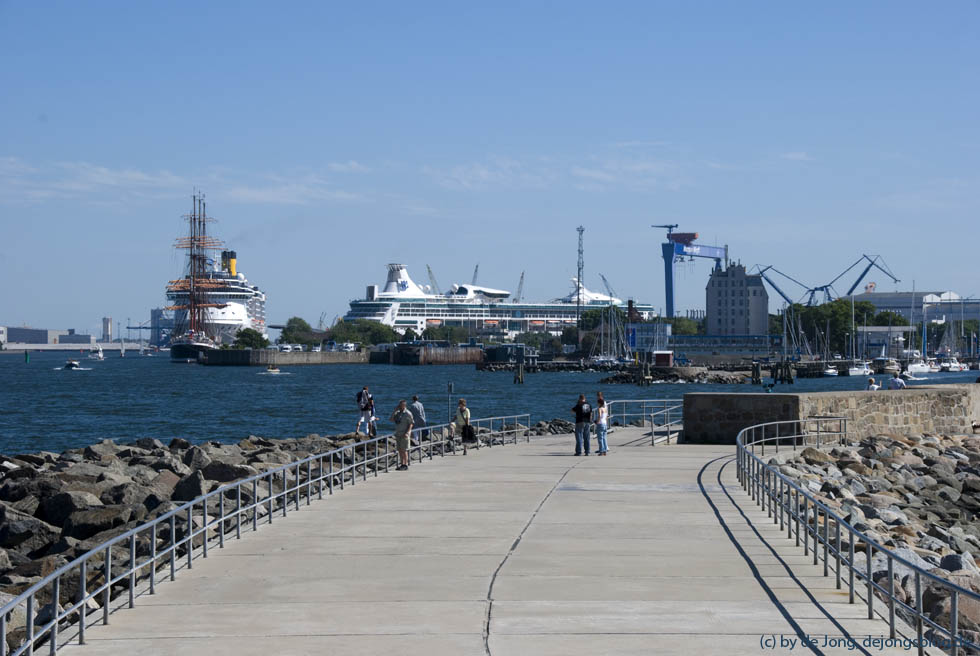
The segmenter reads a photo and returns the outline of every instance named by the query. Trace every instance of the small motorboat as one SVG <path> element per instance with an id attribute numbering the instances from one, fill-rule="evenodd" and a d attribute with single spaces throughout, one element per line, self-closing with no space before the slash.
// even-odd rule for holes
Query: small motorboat
<path id="1" fill-rule="evenodd" d="M 848 374 L 851 376 L 869 376 L 873 374 L 873 371 L 868 362 L 858 362 L 848 368 Z"/>
<path id="2" fill-rule="evenodd" d="M 97 360 L 101 361 L 104 360 L 104 354 L 101 345 L 97 345 L 95 349 L 90 349 L 88 356 L 89 359 Z"/>
<path id="3" fill-rule="evenodd" d="M 270 364 L 264 373 L 268 374 L 272 374 L 274 375 L 282 373 L 280 369 L 275 365 Z"/>
<path id="4" fill-rule="evenodd" d="M 828 367 L 823 370 L 822 375 L 826 377 L 830 377 L 831 376 L 835 377 L 839 375 L 839 370 L 833 367 Z"/>
<path id="5" fill-rule="evenodd" d="M 69 358 L 63 368 L 63 369 L 68 370 L 80 369 L 80 363 L 76 360 L 70 360 Z"/>

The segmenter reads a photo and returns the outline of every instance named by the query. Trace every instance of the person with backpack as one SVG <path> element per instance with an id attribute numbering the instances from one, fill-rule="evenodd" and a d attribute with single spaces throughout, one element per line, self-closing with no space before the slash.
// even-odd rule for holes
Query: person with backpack
<path id="1" fill-rule="evenodd" d="M 369 392 L 368 386 L 365 385 L 362 389 L 356 396 L 356 401 L 360 410 L 360 414 L 355 431 L 355 436 L 360 435 L 360 428 L 362 423 L 365 423 L 365 434 L 370 436 L 374 422 L 374 401 L 373 397 Z"/>
<path id="2" fill-rule="evenodd" d="M 576 417 L 575 430 L 576 447 L 575 452 L 575 456 L 581 456 L 584 449 L 584 455 L 590 455 L 590 424 L 592 420 L 592 406 L 587 402 L 585 394 L 580 394 L 577 403 L 571 410 Z"/>

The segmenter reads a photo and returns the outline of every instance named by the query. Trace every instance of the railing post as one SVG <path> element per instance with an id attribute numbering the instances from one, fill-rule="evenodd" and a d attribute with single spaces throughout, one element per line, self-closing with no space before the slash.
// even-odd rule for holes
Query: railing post
<path id="1" fill-rule="evenodd" d="M 260 501 L 258 491 L 258 480 L 253 478 L 252 485 L 252 501 L 251 503 L 253 516 L 252 519 L 252 527 L 253 533 L 257 531 L 259 509 L 260 507 Z"/>
<path id="2" fill-rule="evenodd" d="M 924 656 L 923 631 L 924 627 L 923 616 L 924 611 L 923 606 L 921 579 L 921 574 L 917 569 L 915 572 L 915 599 L 916 621 L 916 630 L 918 649 L 918 656 Z"/>
<path id="3" fill-rule="evenodd" d="M 26 636 L 25 637 L 26 641 L 27 653 L 29 656 L 33 655 L 34 637 L 35 601 L 33 592 L 27 599 Z"/>
<path id="4" fill-rule="evenodd" d="M 803 498 L 803 509 L 802 511 L 804 527 L 804 538 L 803 542 L 804 550 L 804 556 L 809 555 L 809 516 L 808 497 L 804 495 Z"/>
<path id="5" fill-rule="evenodd" d="M 836 557 L 836 572 L 835 576 L 836 580 L 835 583 L 837 591 L 841 589 L 841 537 L 840 524 L 839 520 L 835 519 L 835 531 L 836 547 L 835 551 Z"/>
<path id="6" fill-rule="evenodd" d="M 896 635 L 896 629 L 895 620 L 896 614 L 894 582 L 894 562 L 890 552 L 887 552 L 888 556 L 887 561 L 887 573 L 889 580 L 888 586 L 889 602 L 889 617 L 890 639 L 894 640 Z"/>
<path id="7" fill-rule="evenodd" d="M 187 543 L 186 547 L 187 563 L 188 570 L 192 568 L 193 534 L 194 536 L 193 523 L 193 503 L 188 507 L 187 514 L 187 530 L 186 537 Z"/>
<path id="8" fill-rule="evenodd" d="M 855 604 L 855 581 L 854 562 L 855 556 L 854 533 L 853 529 L 849 525 L 848 529 L 849 551 L 848 567 L 849 569 L 849 604 Z"/>
<path id="9" fill-rule="evenodd" d="M 874 596 L 873 569 L 873 562 L 874 549 L 871 543 L 866 541 L 866 557 L 867 555 L 866 565 L 868 605 L 868 619 L 874 619 L 873 604 Z"/>
<path id="10" fill-rule="evenodd" d="M 318 499 L 323 500 L 324 477 L 323 460 L 323 454 L 321 453 L 318 458 Z"/>
<path id="11" fill-rule="evenodd" d="M 79 586 L 77 598 L 79 605 L 79 624 L 78 645 L 85 645 L 85 634 L 87 619 L 87 560 L 83 560 L 80 564 L 79 573 Z M 6 632 L 5 629 L 1 632 L 3 641 L 0 645 L 0 656 L 6 656 Z M 0 620 L 1 621 L 5 620 L 5 615 Z"/>
<path id="12" fill-rule="evenodd" d="M 202 554 L 203 558 L 208 558 L 208 529 L 209 525 L 208 516 L 208 499 L 204 498 L 202 501 Z"/>
<path id="13" fill-rule="evenodd" d="M 242 509 L 241 483 L 236 484 L 236 539 L 241 539 Z"/>
<path id="14" fill-rule="evenodd" d="M 332 495 L 334 486 L 333 465 L 334 455 L 332 451 L 329 456 L 328 467 L 328 489 L 329 495 Z M 387 459 L 386 461 L 386 472 L 387 470 Z"/>
<path id="15" fill-rule="evenodd" d="M 129 544 L 129 598 L 128 600 L 129 608 L 133 608 L 135 604 L 135 591 L 137 575 L 136 568 L 136 533 L 130 535 Z"/>
<path id="16" fill-rule="evenodd" d="M 951 593 L 951 605 L 950 610 L 951 624 L 950 628 L 951 650 L 950 652 L 951 656 L 958 656 L 959 652 L 958 621 L 958 591 L 954 589 Z"/>
<path id="17" fill-rule="evenodd" d="M 109 613 L 111 597 L 112 564 L 111 561 L 111 545 L 106 548 L 104 559 L 104 579 L 103 602 L 103 616 L 102 621 L 103 625 L 109 625 Z M 29 617 L 33 616 L 30 610 L 28 612 Z"/>
<path id="18" fill-rule="evenodd" d="M 154 596 L 155 593 L 155 578 L 157 555 L 157 525 L 155 524 L 150 527 L 150 530 L 151 564 L 149 578 L 149 593 Z"/>
<path id="19" fill-rule="evenodd" d="M 176 537 L 176 512 L 170 516 L 170 580 L 174 582 L 176 575 L 177 542 Z"/>
<path id="20" fill-rule="evenodd" d="M 799 491 L 794 488 L 793 492 L 795 507 L 794 515 L 795 529 L 795 546 L 800 547 L 800 498 Z"/>
<path id="21" fill-rule="evenodd" d="M 51 604 L 52 608 L 53 624 L 49 631 L 50 639 L 49 646 L 49 652 L 50 656 L 55 656 L 58 648 L 58 635 L 59 617 L 57 609 L 59 604 L 60 596 L 60 576 L 54 578 Z"/>
<path id="22" fill-rule="evenodd" d="M 222 492 L 219 496 L 219 522 L 218 526 L 219 532 L 219 548 L 224 549 L 224 537 L 225 529 L 224 531 L 225 511 L 225 502 L 224 493 Z"/>

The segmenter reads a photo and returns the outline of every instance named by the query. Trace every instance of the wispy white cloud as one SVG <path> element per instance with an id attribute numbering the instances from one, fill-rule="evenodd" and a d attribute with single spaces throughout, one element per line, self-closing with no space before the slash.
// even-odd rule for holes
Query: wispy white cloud
<path id="1" fill-rule="evenodd" d="M 793 161 L 814 161 L 814 158 L 810 156 L 807 152 L 803 151 L 793 151 L 784 153 L 779 156 L 781 159 Z"/>
<path id="2" fill-rule="evenodd" d="M 307 176 L 300 179 L 284 179 L 277 177 L 271 177 L 267 180 L 251 183 L 236 184 L 218 192 L 224 197 L 236 202 L 293 205 L 304 205 L 321 201 L 343 201 L 347 202 L 364 200 L 363 196 L 333 188 L 324 180 L 315 176 Z"/>
<path id="3" fill-rule="evenodd" d="M 333 162 L 328 164 L 327 166 L 330 171 L 341 173 L 365 173 L 370 172 L 370 168 L 354 160 L 349 160 L 346 162 Z"/>
<path id="4" fill-rule="evenodd" d="M 980 180 L 972 180 L 960 178 L 945 178 L 925 181 L 919 186 L 879 196 L 873 200 L 873 205 L 892 211 L 914 213 L 952 211 L 980 207 Z"/>
<path id="5" fill-rule="evenodd" d="M 447 169 L 425 166 L 422 170 L 439 184 L 450 189 L 471 190 L 483 190 L 491 188 L 545 188 L 555 181 L 557 174 L 548 164 L 540 162 L 529 163 L 507 157 L 495 157 L 483 162 L 476 162 L 453 166 Z"/>
<path id="6" fill-rule="evenodd" d="M 612 145 L 617 148 L 635 148 L 658 147 L 668 146 L 670 142 L 653 140 L 632 140 L 628 141 L 624 141 L 616 142 Z"/>
<path id="7" fill-rule="evenodd" d="M 601 182 L 614 182 L 616 178 L 613 174 L 605 170 L 575 166 L 571 170 L 572 175 L 578 177 Z"/>
<path id="8" fill-rule="evenodd" d="M 0 157 L 0 201 L 30 203 L 48 200 L 85 199 L 99 203 L 124 203 L 139 199 L 159 199 L 187 192 L 195 187 L 203 187 L 213 197 L 223 197 L 240 202 L 287 204 L 305 204 L 324 201 L 341 201 L 346 202 L 364 200 L 362 195 L 338 188 L 322 175 L 302 172 L 288 175 L 249 173 L 226 168 L 213 168 L 191 175 L 178 175 L 166 170 L 150 171 L 127 167 L 115 168 L 83 161 L 30 164 L 16 157 Z M 367 168 L 352 160 L 342 165 L 351 171 Z"/>

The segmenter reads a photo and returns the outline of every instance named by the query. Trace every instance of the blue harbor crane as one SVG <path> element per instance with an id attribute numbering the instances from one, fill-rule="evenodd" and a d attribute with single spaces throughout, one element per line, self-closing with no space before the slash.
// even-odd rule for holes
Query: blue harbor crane
<path id="1" fill-rule="evenodd" d="M 671 318 L 675 317 L 674 302 L 674 289 L 675 265 L 677 261 L 683 261 L 686 256 L 691 260 L 696 257 L 714 259 L 716 271 L 722 269 L 722 259 L 727 263 L 728 257 L 728 247 L 709 246 L 693 243 L 698 237 L 698 233 L 673 233 L 678 224 L 666 224 L 664 225 L 654 225 L 650 227 L 667 229 L 667 241 L 662 244 L 662 251 L 665 267 L 665 277 L 666 317 Z"/>
<path id="2" fill-rule="evenodd" d="M 867 260 L 868 264 L 843 296 L 851 296 L 872 268 L 877 268 L 890 278 L 895 283 L 901 282 L 890 270 L 879 255 L 870 256 L 864 253 L 861 257 L 825 285 L 810 287 L 770 265 L 764 267 L 757 265 L 759 273 L 780 296 L 790 304 L 799 303 L 806 299 L 804 304 L 809 307 L 818 304 L 818 297 L 822 296 L 822 303 L 830 302 L 840 297 L 833 285 L 858 265 Z M 782 291 L 766 273 L 770 270 L 784 277 L 802 287 L 805 291 L 799 301 L 793 301 L 786 293 Z"/>

